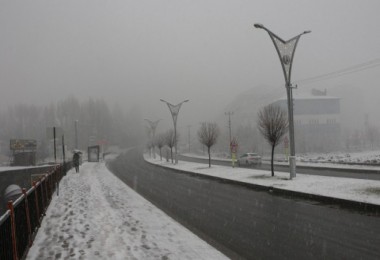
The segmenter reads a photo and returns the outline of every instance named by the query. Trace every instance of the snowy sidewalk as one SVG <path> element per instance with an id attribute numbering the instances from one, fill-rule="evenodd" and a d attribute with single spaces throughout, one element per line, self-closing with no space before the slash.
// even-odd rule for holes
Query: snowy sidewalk
<path id="1" fill-rule="evenodd" d="M 71 170 L 61 182 L 59 196 L 54 196 L 34 242 L 26 259 L 227 259 L 224 255 L 186 229 L 131 189 L 106 169 L 104 163 L 86 163 L 81 166 L 80 173 L 76 174 Z"/>
<path id="2" fill-rule="evenodd" d="M 151 163 L 184 171 L 240 182 L 258 185 L 265 187 L 297 192 L 307 194 L 364 203 L 372 204 L 380 206 L 380 181 L 347 178 L 329 177 L 303 174 L 299 174 L 293 180 L 289 180 L 289 173 L 275 172 L 275 176 L 271 177 L 270 171 L 259 170 L 235 167 L 235 168 L 225 166 L 213 165 L 210 169 L 207 164 L 179 161 L 177 165 L 166 162 L 164 158 L 161 162 L 158 155 L 155 160 L 147 155 L 145 155 L 145 160 Z"/>

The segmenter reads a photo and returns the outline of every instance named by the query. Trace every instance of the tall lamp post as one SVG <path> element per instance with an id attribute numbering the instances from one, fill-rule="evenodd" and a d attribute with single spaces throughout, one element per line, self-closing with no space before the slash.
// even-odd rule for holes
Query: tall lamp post
<path id="1" fill-rule="evenodd" d="M 75 149 L 78 149 L 78 120 L 75 120 Z"/>
<path id="2" fill-rule="evenodd" d="M 182 104 L 189 101 L 190 100 L 185 100 L 176 105 L 173 105 L 166 101 L 162 99 L 159 100 L 165 103 L 166 103 L 171 113 L 173 121 L 174 127 L 174 133 L 175 151 L 175 164 L 178 164 L 178 157 L 177 136 L 177 131 L 176 129 L 178 114 Z"/>
<path id="3" fill-rule="evenodd" d="M 294 55 L 300 37 L 304 34 L 310 33 L 312 31 L 306 31 L 286 41 L 285 41 L 272 32 L 261 24 L 254 24 L 255 29 L 256 28 L 265 30 L 269 35 L 275 47 L 279 57 L 282 67 L 285 79 L 285 84 L 287 95 L 288 114 L 289 122 L 290 151 L 289 161 L 290 169 L 290 179 L 296 177 L 296 172 L 295 149 L 294 131 L 293 108 L 293 100 L 292 91 L 293 87 L 291 83 L 291 73 Z"/>
<path id="4" fill-rule="evenodd" d="M 232 148 L 231 150 L 232 139 L 231 126 L 232 128 L 231 121 L 231 117 L 233 114 L 233 112 L 229 111 L 230 112 L 224 112 L 226 113 L 224 114 L 228 116 L 228 120 L 229 134 L 229 144 L 230 156 L 232 159 Z"/>
<path id="5" fill-rule="evenodd" d="M 191 125 L 186 126 L 188 127 L 188 152 L 190 153 L 191 152 L 190 147 L 190 133 Z"/>
<path id="6" fill-rule="evenodd" d="M 155 137 L 155 133 L 158 123 L 161 119 L 160 119 L 156 121 L 151 121 L 147 119 L 143 119 L 147 121 L 150 127 L 150 131 L 151 135 L 150 137 L 153 142 L 154 142 Z M 154 145 L 153 148 L 153 158 L 155 158 L 155 154 Z"/>

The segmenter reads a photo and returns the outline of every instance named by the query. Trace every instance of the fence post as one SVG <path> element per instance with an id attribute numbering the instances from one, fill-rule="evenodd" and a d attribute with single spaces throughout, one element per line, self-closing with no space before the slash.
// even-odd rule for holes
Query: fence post
<path id="1" fill-rule="evenodd" d="M 47 184 L 48 180 L 48 174 L 45 174 L 45 179 L 44 177 L 43 183 L 44 185 L 43 186 L 45 190 L 45 199 L 46 205 L 44 205 L 44 215 L 49 204 L 48 197 L 48 182 Z"/>
<path id="2" fill-rule="evenodd" d="M 36 186 L 36 182 L 34 180 L 32 184 L 35 190 L 35 195 L 36 209 L 38 224 L 39 226 L 40 224 L 40 215 L 39 210 L 38 195 L 38 191 Z"/>
<path id="3" fill-rule="evenodd" d="M 58 169 L 55 173 L 56 179 L 56 186 L 57 192 L 57 196 L 59 196 L 59 185 L 62 175 L 62 167 L 59 167 L 59 171 L 60 170 L 58 174 Z"/>
<path id="4" fill-rule="evenodd" d="M 66 176 L 66 172 L 67 174 L 66 169 L 66 164 L 68 163 L 64 162 L 62 166 L 63 170 L 63 174 L 61 175 Z"/>
<path id="5" fill-rule="evenodd" d="M 50 174 L 51 173 L 47 173 L 46 175 L 47 193 L 47 199 L 48 201 L 51 195 L 51 188 L 52 190 L 50 179 L 51 181 Z"/>
<path id="6" fill-rule="evenodd" d="M 51 172 L 49 175 L 50 194 L 50 198 L 52 198 L 54 192 L 54 188 L 53 175 Z"/>
<path id="7" fill-rule="evenodd" d="M 11 228 L 12 244 L 13 256 L 13 260 L 18 260 L 17 246 L 16 235 L 16 227 L 15 223 L 14 212 L 13 202 L 11 199 L 8 203 L 8 209 L 10 210 Z"/>
<path id="8" fill-rule="evenodd" d="M 41 217 L 44 213 L 45 206 L 44 195 L 45 191 L 44 193 L 44 188 L 43 181 L 44 177 L 40 178 L 39 182 L 41 194 L 38 195 L 41 196 L 41 200 L 42 204 L 40 210 L 40 215 Z"/>
<path id="9" fill-rule="evenodd" d="M 25 197 L 25 201 L 24 199 L 27 220 L 28 232 L 29 236 L 28 238 L 29 242 L 29 246 L 33 245 L 32 244 L 32 239 L 31 241 L 32 234 L 31 227 L 30 214 L 28 201 L 27 197 L 27 193 L 25 188 L 23 188 L 22 191 Z"/>

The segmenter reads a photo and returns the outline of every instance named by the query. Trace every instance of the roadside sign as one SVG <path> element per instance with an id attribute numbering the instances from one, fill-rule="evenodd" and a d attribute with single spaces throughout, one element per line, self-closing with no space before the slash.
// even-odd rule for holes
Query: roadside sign
<path id="1" fill-rule="evenodd" d="M 16 151 L 23 150 L 29 150 L 33 151 L 36 150 L 37 146 L 37 141 L 32 139 L 11 139 L 10 142 L 10 150 Z"/>
<path id="2" fill-rule="evenodd" d="M 230 144 L 231 153 L 237 153 L 238 146 L 238 142 L 237 142 L 236 138 L 233 138 L 233 139 Z"/>
<path id="3" fill-rule="evenodd" d="M 285 136 L 284 141 L 284 148 L 288 148 L 289 146 L 289 140 L 287 136 Z"/>

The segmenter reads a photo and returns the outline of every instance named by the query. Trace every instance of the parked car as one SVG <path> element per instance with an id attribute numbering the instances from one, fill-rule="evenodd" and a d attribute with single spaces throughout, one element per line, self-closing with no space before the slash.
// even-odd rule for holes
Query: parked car
<path id="1" fill-rule="evenodd" d="M 261 165 L 262 161 L 261 156 L 256 153 L 245 153 L 240 156 L 237 161 L 239 166 L 244 165 Z"/>

